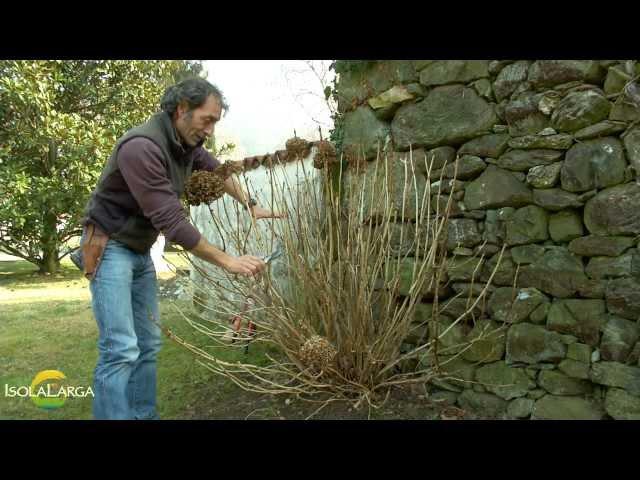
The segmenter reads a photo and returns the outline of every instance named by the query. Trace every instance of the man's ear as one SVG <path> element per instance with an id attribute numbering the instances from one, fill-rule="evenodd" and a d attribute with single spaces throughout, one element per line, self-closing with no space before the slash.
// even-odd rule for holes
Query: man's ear
<path id="1" fill-rule="evenodd" d="M 178 104 L 176 111 L 176 118 L 181 118 L 185 116 L 185 115 L 188 111 L 188 106 L 187 102 L 183 101 Z"/>

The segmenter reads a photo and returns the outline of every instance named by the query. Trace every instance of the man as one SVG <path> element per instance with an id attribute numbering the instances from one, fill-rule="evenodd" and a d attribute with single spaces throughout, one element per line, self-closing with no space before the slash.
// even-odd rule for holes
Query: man
<path id="1" fill-rule="evenodd" d="M 99 329 L 99 356 L 94 375 L 94 394 L 93 413 L 95 419 L 156 419 L 156 357 L 161 345 L 161 331 L 157 324 L 159 318 L 156 276 L 149 250 L 161 231 L 169 241 L 177 243 L 192 254 L 231 273 L 249 276 L 259 274 L 266 266 L 260 258 L 249 255 L 234 257 L 211 245 L 189 221 L 179 199 L 193 170 L 213 170 L 220 164 L 202 146 L 207 137 L 211 136 L 223 110 L 228 108 L 220 91 L 206 80 L 195 78 L 183 81 L 167 89 L 161 101 L 161 112 L 154 115 L 145 123 L 126 132 L 117 142 L 88 204 L 84 225 L 82 248 L 85 275 L 89 278 L 93 310 Z M 229 177 L 225 183 L 225 191 L 244 206 L 256 219 L 282 217 L 256 205 L 233 178 Z"/>

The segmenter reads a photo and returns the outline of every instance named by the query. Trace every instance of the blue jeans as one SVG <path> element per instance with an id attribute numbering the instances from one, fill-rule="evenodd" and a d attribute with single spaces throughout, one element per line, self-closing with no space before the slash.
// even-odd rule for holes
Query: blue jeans
<path id="1" fill-rule="evenodd" d="M 108 240 L 96 276 L 90 283 L 93 310 L 99 329 L 99 338 L 98 342 L 99 356 L 94 375 L 94 389 L 93 414 L 95 419 L 157 419 L 156 402 L 156 358 L 161 346 L 161 330 L 156 323 L 159 319 L 156 274 L 150 254 L 138 254 L 116 240 Z"/>

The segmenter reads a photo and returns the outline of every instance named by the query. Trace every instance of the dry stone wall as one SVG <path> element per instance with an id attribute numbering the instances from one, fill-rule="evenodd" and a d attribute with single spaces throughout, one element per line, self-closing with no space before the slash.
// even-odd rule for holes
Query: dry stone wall
<path id="1" fill-rule="evenodd" d="M 508 247 L 492 284 L 487 302 L 470 321 L 452 328 L 442 342 L 450 346 L 478 337 L 480 331 L 496 331 L 446 365 L 459 380 L 437 381 L 432 395 L 487 415 L 540 419 L 640 419 L 640 254 L 637 249 L 640 232 L 640 109 L 633 91 L 624 87 L 640 73 L 640 64 L 633 61 L 556 60 L 423 60 L 362 62 L 362 68 L 341 71 L 336 90 L 343 129 L 343 147 L 358 147 L 373 165 L 379 148 L 386 149 L 389 172 L 399 172 L 411 148 L 416 171 L 421 172 L 414 194 L 421 196 L 427 183 L 421 158 L 434 158 L 434 175 L 443 174 L 442 192 L 453 191 L 456 202 L 452 210 L 447 247 L 455 259 L 448 263 L 449 285 L 440 293 L 445 299 L 463 291 L 464 299 L 451 299 L 450 316 L 466 305 L 466 296 L 476 294 L 496 264 L 499 249 Z M 425 325 L 423 334 L 406 340 L 415 343 L 427 338 L 431 311 L 428 297 L 417 313 L 416 323 Z M 394 248 L 401 254 L 410 249 L 410 228 L 400 224 L 394 228 L 408 232 Z M 402 206 L 402 174 L 391 196 Z M 416 217 L 414 202 L 406 202 L 405 218 Z M 485 253 L 481 266 L 473 254 Z M 481 276 L 470 282 L 475 267 Z M 457 161 L 457 179 L 452 180 Z"/>

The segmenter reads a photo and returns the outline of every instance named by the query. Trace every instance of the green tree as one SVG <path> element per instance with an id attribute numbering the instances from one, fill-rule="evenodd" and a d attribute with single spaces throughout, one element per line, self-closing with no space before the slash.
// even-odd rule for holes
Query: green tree
<path id="1" fill-rule="evenodd" d="M 54 273 L 59 267 L 60 260 L 69 252 L 64 243 L 80 234 L 80 222 L 84 207 L 117 138 L 130 128 L 144 121 L 157 110 L 162 93 L 169 84 L 192 75 L 204 75 L 201 62 L 181 61 L 75 61 L 0 61 L 0 252 L 20 257 L 37 265 L 42 273 Z"/>
<path id="2" fill-rule="evenodd" d="M 204 147 L 215 157 L 219 157 L 233 153 L 236 148 L 236 144 L 232 142 L 225 142 L 219 145 L 214 134 L 205 141 Z"/>

